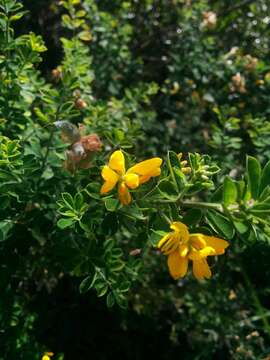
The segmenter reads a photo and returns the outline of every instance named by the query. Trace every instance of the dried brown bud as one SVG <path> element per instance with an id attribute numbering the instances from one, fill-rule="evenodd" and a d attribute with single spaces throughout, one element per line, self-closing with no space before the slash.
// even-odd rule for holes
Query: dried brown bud
<path id="1" fill-rule="evenodd" d="M 100 151 L 102 146 L 102 143 L 100 139 L 97 134 L 92 134 L 81 137 L 82 138 L 71 146 L 70 150 L 66 151 L 67 160 L 65 162 L 64 167 L 69 171 L 73 173 L 78 169 L 86 169 L 90 167 L 92 158 L 94 153 Z"/>
<path id="2" fill-rule="evenodd" d="M 232 76 L 231 81 L 232 79 L 232 84 L 230 88 L 232 92 L 235 92 L 246 93 L 245 82 L 245 78 L 239 72 Z"/>
<path id="3" fill-rule="evenodd" d="M 75 106 L 78 110 L 82 110 L 86 108 L 87 106 L 87 104 L 83 99 L 79 98 L 75 100 Z"/>
<path id="4" fill-rule="evenodd" d="M 101 150 L 102 144 L 100 139 L 97 134 L 90 134 L 92 135 L 83 136 L 80 141 L 83 147 L 86 152 L 96 152 Z"/>
<path id="5" fill-rule="evenodd" d="M 207 11 L 203 12 L 203 19 L 202 26 L 208 28 L 208 29 L 212 29 L 216 27 L 217 21 L 217 16 L 215 12 L 211 11 Z"/>
<path id="6" fill-rule="evenodd" d="M 228 298 L 230 299 L 228 300 L 233 300 L 237 298 L 237 297 L 236 293 L 232 290 L 230 290 Z"/>
<path id="7" fill-rule="evenodd" d="M 258 58 L 250 56 L 252 55 L 249 55 L 249 54 L 244 57 L 245 67 L 245 69 L 248 71 L 252 71 L 256 69 L 258 62 Z"/>
<path id="8" fill-rule="evenodd" d="M 129 255 L 132 256 L 136 256 L 141 254 L 141 249 L 137 248 L 138 249 L 134 249 L 129 252 Z"/>
<path id="9" fill-rule="evenodd" d="M 62 72 L 60 68 L 55 68 L 57 69 L 53 69 L 51 73 L 52 74 L 52 78 L 56 81 L 59 81 L 60 80 L 62 76 Z"/>

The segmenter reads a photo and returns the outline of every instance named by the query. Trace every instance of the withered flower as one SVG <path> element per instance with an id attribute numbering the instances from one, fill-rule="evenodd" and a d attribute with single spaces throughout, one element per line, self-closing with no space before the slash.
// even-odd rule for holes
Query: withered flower
<path id="1" fill-rule="evenodd" d="M 101 140 L 97 134 L 92 134 L 81 136 L 85 131 L 85 127 L 80 124 L 79 128 L 72 124 L 67 121 L 58 121 L 54 123 L 57 128 L 61 129 L 61 136 L 63 141 L 70 144 L 70 146 L 66 152 L 66 160 L 64 166 L 67 170 L 73 173 L 78 169 L 88 169 L 91 165 L 91 161 L 95 153 L 101 150 L 102 144 Z"/>

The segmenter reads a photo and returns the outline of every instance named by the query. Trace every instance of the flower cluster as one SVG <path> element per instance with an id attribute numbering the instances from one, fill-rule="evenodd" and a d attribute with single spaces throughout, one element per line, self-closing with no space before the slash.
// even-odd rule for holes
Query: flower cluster
<path id="1" fill-rule="evenodd" d="M 124 155 L 121 150 L 116 150 L 110 157 L 108 165 L 105 165 L 102 170 L 102 177 L 105 181 L 101 189 L 101 195 L 110 192 L 118 183 L 118 196 L 120 201 L 123 205 L 127 205 L 131 203 L 132 199 L 130 194 L 129 189 L 136 189 L 142 184 L 148 181 L 153 177 L 159 176 L 161 172 L 160 167 L 162 163 L 162 159 L 158 157 L 143 161 L 137 164 L 126 170 L 125 163 L 125 159 Z"/>
<path id="2" fill-rule="evenodd" d="M 183 277 L 187 274 L 189 260 L 193 261 L 193 274 L 198 280 L 211 277 L 211 271 L 206 260 L 208 256 L 222 255 L 229 244 L 227 241 L 219 238 L 198 233 L 190 234 L 186 225 L 180 222 L 173 222 L 170 227 L 173 231 L 166 234 L 159 242 L 157 246 L 163 254 L 168 255 L 168 265 L 171 276 L 175 279 Z M 103 166 L 101 175 L 105 181 L 100 190 L 101 194 L 105 194 L 112 191 L 118 183 L 118 198 L 123 205 L 131 204 L 132 198 L 129 190 L 138 188 L 142 184 L 148 181 L 153 177 L 160 176 L 162 160 L 158 157 L 140 162 L 126 170 L 124 153 L 120 150 L 116 150 L 110 157 L 108 165 Z M 182 155 L 181 152 L 177 157 L 181 163 L 183 173 L 188 173 L 192 170 L 187 166 L 187 161 L 181 161 Z"/>
<path id="3" fill-rule="evenodd" d="M 157 246 L 162 252 L 163 254 L 168 256 L 168 265 L 171 276 L 175 279 L 177 279 L 185 276 L 187 272 L 189 259 L 193 262 L 193 275 L 199 280 L 206 278 L 210 278 L 212 274 L 206 259 L 208 256 L 212 256 L 224 254 L 225 250 L 230 244 L 226 241 L 219 238 L 198 233 L 190 234 L 186 225 L 180 222 L 173 222 L 170 227 L 173 231 L 165 235 L 159 242 Z"/>

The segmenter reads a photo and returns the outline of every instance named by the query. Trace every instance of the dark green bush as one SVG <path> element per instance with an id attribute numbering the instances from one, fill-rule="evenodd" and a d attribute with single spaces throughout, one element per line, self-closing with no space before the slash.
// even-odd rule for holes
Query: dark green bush
<path id="1" fill-rule="evenodd" d="M 270 225 L 269 99 L 270 82 L 268 1 L 153 0 L 102 1 L 88 0 L 34 1 L 0 0 L 0 309 L 0 359 L 79 359 L 124 357 L 128 360 L 155 356 L 162 359 L 181 357 L 187 359 L 267 359 L 269 352 L 269 247 Z M 213 275 L 211 280 L 199 281 L 190 275 L 170 279 L 165 259 L 158 250 L 160 240 L 168 231 L 172 222 L 185 223 L 190 232 L 225 239 L 231 244 L 224 255 L 209 260 Z M 108 159 L 120 149 L 125 158 L 127 170 L 142 160 L 154 158 L 155 166 L 150 162 L 141 170 L 130 172 L 139 183 L 131 188 L 132 203 L 116 191 L 99 193 L 105 177 L 103 165 L 110 164 Z M 127 173 L 118 174 L 120 187 L 128 184 Z"/>

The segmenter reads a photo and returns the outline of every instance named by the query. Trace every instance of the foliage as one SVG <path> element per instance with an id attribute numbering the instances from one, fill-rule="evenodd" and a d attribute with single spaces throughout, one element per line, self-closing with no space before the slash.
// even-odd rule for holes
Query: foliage
<path id="1" fill-rule="evenodd" d="M 88 358 L 83 346 L 92 351 L 90 339 L 95 331 L 84 319 L 86 309 L 78 311 L 78 320 L 85 328 L 86 340 L 71 345 L 45 324 L 64 314 L 71 317 L 66 308 L 77 308 L 81 301 L 92 307 L 93 323 L 98 329 L 100 306 L 105 314 L 116 314 L 121 332 L 131 334 L 139 317 L 143 334 L 147 337 L 148 325 L 164 336 L 171 352 L 161 348 L 158 354 L 165 359 L 176 350 L 182 351 L 185 359 L 256 359 L 265 357 L 269 352 L 270 325 L 268 320 L 269 270 L 267 265 L 270 229 L 270 181 L 268 105 L 269 85 L 269 19 L 265 14 L 270 5 L 265 1 L 222 2 L 171 0 L 116 1 L 66 0 L 44 4 L 61 21 L 56 23 L 58 39 L 55 49 L 62 54 L 62 59 L 49 74 L 41 63 L 47 51 L 43 38 L 31 31 L 23 35 L 15 31 L 30 16 L 19 0 L 0 0 L 0 260 L 1 295 L 0 300 L 0 359 L 39 359 L 43 356 L 59 360 L 67 357 Z M 167 234 L 172 222 L 183 222 L 191 232 L 228 240 L 230 246 L 225 255 L 210 261 L 214 274 L 213 279 L 199 282 L 190 276 L 171 281 L 164 259 L 156 248 L 161 238 Z M 104 167 L 120 148 L 128 169 L 141 168 L 130 173 L 139 183 L 130 187 L 126 178 L 128 172 L 111 167 L 110 171 L 116 171 L 117 180 L 111 189 L 101 194 L 101 187 L 105 180 Z M 153 169 L 142 166 L 141 161 L 158 156 L 163 164 Z M 128 187 L 133 201 L 123 201 L 116 188 L 122 184 Z M 122 344 L 120 354 L 132 360 L 136 355 Z M 66 290 L 70 299 L 63 299 Z M 138 357 L 144 356 L 143 346 Z"/>

